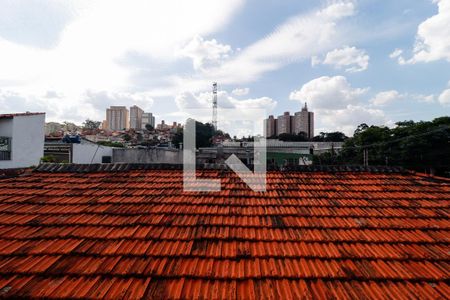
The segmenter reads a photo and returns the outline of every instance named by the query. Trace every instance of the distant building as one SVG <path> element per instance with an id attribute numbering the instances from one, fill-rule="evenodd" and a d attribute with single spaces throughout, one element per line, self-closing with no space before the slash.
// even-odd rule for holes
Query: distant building
<path id="1" fill-rule="evenodd" d="M 285 133 L 287 133 L 287 134 L 291 133 L 291 117 L 289 112 L 285 112 L 284 114 L 278 117 L 277 122 L 277 135 Z"/>
<path id="2" fill-rule="evenodd" d="M 268 137 L 277 136 L 281 134 L 298 134 L 301 132 L 305 132 L 308 139 L 314 137 L 314 113 L 308 111 L 306 102 L 305 105 L 300 112 L 295 112 L 293 116 L 288 112 L 286 112 L 282 115 L 275 118 L 271 114 L 265 121 L 265 136 Z"/>
<path id="3" fill-rule="evenodd" d="M 21 113 L 19 114 L 0 114 L 0 169 L 19 168 L 24 168 L 38 165 L 44 154 L 45 124 L 45 113 Z"/>
<path id="4" fill-rule="evenodd" d="M 154 129 L 155 127 L 155 118 L 152 113 L 145 113 L 145 111 L 142 115 L 141 128 L 144 129 L 145 129 L 146 124 L 150 124 Z"/>
<path id="5" fill-rule="evenodd" d="M 140 108 L 138 106 L 134 105 L 135 106 L 130 107 L 130 128 L 133 129 L 139 130 L 143 128 L 142 125 L 142 118 L 144 111 Z"/>
<path id="6" fill-rule="evenodd" d="M 129 113 L 128 109 L 124 106 L 112 106 L 106 110 L 106 120 L 107 126 L 109 130 L 117 131 L 127 129 L 129 126 Z"/>
<path id="7" fill-rule="evenodd" d="M 57 141 L 47 141 L 44 146 L 44 155 L 53 157 L 55 161 L 59 163 L 63 162 L 68 163 L 82 164 L 103 163 L 111 163 L 112 159 L 113 147 L 99 145 L 92 141 L 82 138 L 74 142 L 67 140 L 65 142 L 61 140 Z"/>
<path id="8" fill-rule="evenodd" d="M 157 127 L 158 130 L 167 130 L 171 129 L 171 126 L 167 125 L 163 119 L 161 122 L 161 124 L 158 124 Z"/>
<path id="9" fill-rule="evenodd" d="M 107 120 L 103 120 L 102 122 L 101 129 L 106 130 L 110 129 L 108 128 L 108 124 Z"/>
<path id="10" fill-rule="evenodd" d="M 277 119 L 275 119 L 273 115 L 270 115 L 268 119 L 265 120 L 265 136 L 267 137 L 276 136 L 277 130 Z"/>
<path id="11" fill-rule="evenodd" d="M 305 105 L 302 109 L 301 112 L 297 112 L 296 115 L 298 114 L 300 120 L 299 121 L 300 126 L 297 130 L 297 133 L 301 132 L 305 132 L 306 133 L 308 138 L 313 138 L 314 136 L 314 114 L 313 112 L 309 112 L 307 108 L 307 104 L 305 101 Z"/>

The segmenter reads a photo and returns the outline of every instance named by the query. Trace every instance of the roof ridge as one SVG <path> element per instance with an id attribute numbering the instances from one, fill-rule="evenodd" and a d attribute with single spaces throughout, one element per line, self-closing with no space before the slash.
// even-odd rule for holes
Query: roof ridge
<path id="1" fill-rule="evenodd" d="M 160 163 L 156 164 L 140 163 L 122 163 L 100 164 L 73 164 L 51 163 L 43 163 L 34 169 L 35 172 L 48 172 L 52 173 L 69 172 L 79 173 L 102 172 L 118 172 L 134 170 L 182 170 L 184 165 L 178 164 Z M 358 172 L 381 173 L 392 173 L 411 174 L 412 172 L 407 170 L 402 167 L 392 166 L 369 166 L 347 165 L 296 165 L 294 166 L 286 166 L 279 168 L 280 167 L 267 166 L 267 171 L 298 172 Z M 206 164 L 204 165 L 197 165 L 197 169 L 206 170 L 230 170 L 225 164 Z"/>
<path id="2" fill-rule="evenodd" d="M 443 181 L 450 182 L 450 178 L 448 178 L 440 176 L 433 175 L 421 172 L 416 172 L 412 171 L 411 173 L 414 175 L 422 177 L 429 180 L 439 180 Z"/>

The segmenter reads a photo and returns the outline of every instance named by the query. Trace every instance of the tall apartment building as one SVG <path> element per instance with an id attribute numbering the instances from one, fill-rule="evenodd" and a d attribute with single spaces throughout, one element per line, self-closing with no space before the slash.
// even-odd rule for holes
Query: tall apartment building
<path id="1" fill-rule="evenodd" d="M 265 130 L 264 134 L 266 137 L 270 137 L 278 135 L 277 134 L 277 119 L 275 119 L 273 115 L 270 115 L 268 119 L 265 120 Z"/>
<path id="2" fill-rule="evenodd" d="M 112 106 L 106 110 L 106 122 L 109 130 L 123 130 L 129 128 L 129 113 L 128 109 L 124 106 Z"/>
<path id="3" fill-rule="evenodd" d="M 305 132 L 308 138 L 313 138 L 314 136 L 314 112 L 309 112 L 307 108 L 307 104 L 305 101 L 305 105 L 302 109 L 301 112 L 295 114 L 299 114 L 300 120 L 300 127 L 298 128 L 298 132 Z"/>
<path id="4" fill-rule="evenodd" d="M 139 130 L 142 129 L 142 118 L 144 111 L 139 107 L 135 105 L 134 104 L 131 108 L 130 106 L 130 128 L 133 129 Z"/>
<path id="5" fill-rule="evenodd" d="M 144 129 L 146 124 L 150 124 L 154 129 L 155 127 L 155 118 L 152 113 L 145 113 L 145 111 L 142 115 L 141 128 Z"/>
<path id="6" fill-rule="evenodd" d="M 284 114 L 278 117 L 277 122 L 277 135 L 285 133 L 291 133 L 291 117 L 289 112 L 285 112 Z"/>
<path id="7" fill-rule="evenodd" d="M 282 115 L 275 118 L 271 115 L 268 119 L 265 119 L 265 136 L 267 137 L 276 136 L 284 133 L 291 134 L 298 134 L 301 132 L 305 132 L 307 137 L 310 138 L 314 137 L 314 113 L 308 111 L 306 102 L 305 105 L 300 112 L 295 112 L 293 116 L 288 112 L 286 112 Z"/>

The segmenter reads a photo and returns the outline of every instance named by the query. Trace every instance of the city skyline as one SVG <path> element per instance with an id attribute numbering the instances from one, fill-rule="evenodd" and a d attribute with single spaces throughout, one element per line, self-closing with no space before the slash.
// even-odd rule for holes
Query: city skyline
<path id="1" fill-rule="evenodd" d="M 228 1 L 203 1 L 151 3 L 140 1 L 125 4 L 96 1 L 70 1 L 64 2 L 36 1 L 26 5 L 9 1 L 0 3 L 0 113 L 31 111 L 46 111 L 47 121 L 67 121 L 81 123 L 87 118 L 103 120 L 105 107 L 120 105 L 129 107 L 135 104 L 168 123 L 184 121 L 184 111 L 191 108 L 209 108 L 211 104 L 211 85 L 215 80 L 219 83 L 218 99 L 219 107 L 239 109 L 265 108 L 268 115 L 279 115 L 286 111 L 297 111 L 306 100 L 316 115 L 316 131 L 342 131 L 349 136 L 360 123 L 392 126 L 395 122 L 405 120 L 429 120 L 450 113 L 450 32 L 450 0 L 386 1 L 381 5 L 370 0 L 306 1 L 287 0 L 282 2 L 232 0 Z M 115 22 L 119 16 L 124 22 Z"/>

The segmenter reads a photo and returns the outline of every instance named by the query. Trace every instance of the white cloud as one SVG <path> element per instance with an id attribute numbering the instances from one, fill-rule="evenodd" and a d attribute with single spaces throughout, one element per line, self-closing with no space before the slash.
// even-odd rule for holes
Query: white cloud
<path id="1" fill-rule="evenodd" d="M 310 81 L 304 85 L 298 90 L 291 92 L 290 97 L 291 100 L 297 100 L 302 102 L 307 101 L 310 107 L 317 109 L 343 109 L 349 105 L 358 103 L 359 98 L 367 92 L 368 88 L 353 88 L 344 76 L 337 76 L 333 77 L 323 76 Z"/>
<path id="2" fill-rule="evenodd" d="M 420 62 L 428 62 L 440 60 L 446 60 L 450 62 L 450 0 L 434 0 L 433 2 L 438 5 L 438 13 L 424 21 L 418 26 L 415 43 L 413 51 L 413 55 L 410 59 L 406 59 L 402 56 L 402 52 L 397 51 L 395 56 L 400 64 L 414 64 Z"/>
<path id="3" fill-rule="evenodd" d="M 402 50 L 398 48 L 397 48 L 388 56 L 392 59 L 393 59 L 397 58 L 403 54 L 403 50 Z"/>
<path id="4" fill-rule="evenodd" d="M 309 13 L 298 15 L 288 20 L 279 26 L 270 34 L 247 47 L 218 67 L 211 69 L 200 77 L 181 78 L 179 82 L 184 86 L 188 86 L 190 90 L 198 89 L 207 82 L 218 81 L 224 84 L 233 84 L 257 80 L 264 73 L 278 69 L 294 61 L 305 59 L 341 45 L 348 38 L 338 25 L 345 18 L 354 14 L 356 9 L 353 1 L 340 0 L 334 1 L 323 9 L 313 11 Z"/>
<path id="5" fill-rule="evenodd" d="M 137 105 L 146 111 L 148 111 L 152 108 L 154 101 L 150 94 L 143 92 L 139 93 L 119 92 L 97 91 L 88 90 L 85 94 L 84 100 L 86 103 L 91 105 L 100 112 L 103 113 L 108 106 L 118 105 L 125 106 L 129 107 L 133 105 Z"/>
<path id="6" fill-rule="evenodd" d="M 209 34 L 223 27 L 243 4 L 244 0 L 233 0 L 225 2 L 218 0 L 209 1 L 205 0 L 183 1 L 170 0 L 159 2 L 139 1 L 125 2 L 100 1 L 81 1 L 79 7 L 75 5 L 77 18 L 64 28 L 57 46 L 48 50 L 36 49 L 19 45 L 0 38 L 0 66 L 0 80 L 16 81 L 50 89 L 50 85 L 65 89 L 83 90 L 89 88 L 101 90 L 106 89 L 119 90 L 128 84 L 128 69 L 118 65 L 117 61 L 128 52 L 132 51 L 145 54 L 162 61 L 174 60 L 178 58 L 175 49 L 191 40 L 193 36 Z"/>
<path id="7" fill-rule="evenodd" d="M 403 65 L 409 63 L 403 56 L 403 50 L 397 48 L 388 56 L 392 59 L 397 59 L 398 64 Z"/>
<path id="8" fill-rule="evenodd" d="M 446 106 L 450 105 L 450 89 L 446 89 L 439 95 L 438 99 L 439 101 L 442 105 Z"/>
<path id="9" fill-rule="evenodd" d="M 55 46 L 58 42 L 64 28 L 74 17 L 75 12 L 72 8 L 72 0 L 60 1 L 56 1 L 36 0 L 32 1 L 24 0 L 16 0 L 14 1 L 0 1 L 0 35 L 7 40 L 18 44 L 45 49 L 49 49 Z"/>
<path id="10" fill-rule="evenodd" d="M 146 67 L 156 70 L 152 77 L 162 81 L 155 64 L 168 65 L 177 61 L 179 56 L 176 50 L 196 36 L 207 36 L 223 28 L 243 5 L 246 0 L 204 0 L 182 1 L 173 0 L 161 1 L 149 1 L 139 0 L 126 2 L 97 0 L 64 1 L 72 15 L 70 22 L 62 22 L 58 33 L 42 47 L 34 47 L 29 45 L 34 40 L 20 41 L 6 39 L 0 30 L 0 84 L 4 87 L 25 95 L 45 95 L 47 91 L 57 90 L 64 95 L 59 101 L 69 106 L 73 103 L 77 108 L 86 103 L 84 98 L 86 90 L 105 91 L 116 93 L 132 90 L 133 84 L 130 75 L 137 67 L 121 63 L 129 53 L 137 53 L 149 58 L 151 65 Z M 29 31 L 26 36 L 31 37 L 42 35 L 42 31 L 39 26 L 21 28 L 21 19 L 11 14 L 7 25 L 11 28 L 17 27 Z M 166 93 L 174 85 L 170 83 L 152 88 L 152 93 L 160 93 L 164 89 Z M 47 110 L 51 110 L 52 102 L 45 100 Z M 53 16 L 50 11 L 45 18 L 53 20 Z M 13 12 L 20 14 L 20 6 Z M 26 110 L 28 106 L 23 106 L 21 110 Z M 71 118 L 69 115 L 61 118 Z"/>
<path id="11" fill-rule="evenodd" d="M 355 47 L 350 47 L 346 46 L 339 49 L 335 49 L 327 53 L 324 59 L 322 60 L 316 56 L 313 57 L 311 62 L 313 66 L 318 64 L 331 65 L 338 69 L 346 68 L 345 69 L 346 72 L 358 72 L 366 70 L 368 67 L 370 58 L 366 51 Z"/>
<path id="12" fill-rule="evenodd" d="M 231 46 L 218 43 L 215 39 L 209 40 L 204 40 L 201 36 L 197 35 L 180 50 L 180 55 L 191 58 L 193 62 L 193 66 L 195 70 L 200 70 L 210 68 L 218 65 L 228 58 L 232 51 Z"/>
<path id="13" fill-rule="evenodd" d="M 243 96 L 248 94 L 250 90 L 249 88 L 237 88 L 232 91 L 233 96 L 234 95 L 239 96 Z"/>
<path id="14" fill-rule="evenodd" d="M 225 85 L 254 81 L 266 72 L 278 69 L 294 61 L 301 60 L 341 46 L 348 37 L 341 25 L 343 19 L 354 14 L 356 7 L 353 0 L 337 0 L 329 2 L 323 8 L 300 14 L 286 21 L 265 37 L 242 49 L 237 46 L 233 52 L 231 46 L 211 38 L 212 34 L 224 28 L 246 0 L 200 0 L 186 1 L 170 0 L 157 2 L 138 0 L 125 3 L 105 0 L 69 0 L 55 9 L 41 10 L 46 15 L 45 19 L 52 20 L 55 14 L 64 14 L 64 18 L 59 21 L 57 30 L 48 41 L 44 41 L 35 47 L 29 47 L 43 31 L 31 26 L 23 28 L 14 20 L 16 16 L 12 14 L 10 28 L 17 26 L 27 31 L 28 41 L 6 39 L 0 31 L 0 84 L 21 94 L 32 95 L 41 95 L 48 107 L 57 99 L 62 105 L 80 107 L 91 101 L 93 105 L 88 105 L 89 117 L 99 118 L 107 106 L 119 101 L 123 95 L 135 90 L 148 91 L 145 96 L 173 96 L 184 90 L 195 92 L 204 90 L 213 80 Z M 238 106 L 265 105 L 273 108 L 273 99 L 263 98 L 247 99 L 233 105 Z M 186 72 L 182 77 L 177 64 L 182 56 L 192 58 L 195 73 Z M 126 60 L 131 54 L 143 58 L 131 63 Z M 247 89 L 237 90 L 233 95 L 245 96 Z M 63 119 L 68 118 L 62 115 L 62 108 L 54 113 Z M 104 106 L 101 111 L 99 104 L 103 101 Z M 55 93 L 46 91 L 57 91 L 57 98 Z"/>
<path id="15" fill-rule="evenodd" d="M 306 101 L 311 109 L 315 113 L 316 131 L 341 131 L 348 135 L 352 135 L 355 129 L 359 124 L 364 123 L 372 125 L 383 125 L 389 123 L 382 109 L 368 107 L 361 98 L 365 95 L 369 88 L 353 88 L 344 76 L 340 76 L 330 77 L 326 76 L 317 78 L 306 83 L 298 90 L 293 91 L 290 95 L 290 99 L 302 101 Z"/>
<path id="16" fill-rule="evenodd" d="M 53 90 L 49 90 L 45 92 L 44 98 L 63 98 L 63 95 Z"/>
<path id="17" fill-rule="evenodd" d="M 70 97 L 61 98 L 63 97 L 58 93 L 55 94 L 60 96 L 48 98 L 44 94 L 41 98 L 32 94 L 22 93 L 16 91 L 0 89 L 0 113 L 9 113 L 29 111 L 36 112 L 46 112 L 46 121 L 58 121 L 65 120 L 75 122 L 79 122 L 88 118 L 92 118 L 96 117 L 95 111 L 93 111 L 91 106 L 80 105 Z"/>
<path id="18" fill-rule="evenodd" d="M 354 1 L 335 1 L 333 2 L 329 2 L 330 4 L 325 8 L 317 12 L 317 16 L 327 18 L 337 19 L 350 16 L 354 14 L 355 12 L 355 6 Z"/>
<path id="19" fill-rule="evenodd" d="M 415 100 L 422 103 L 434 103 L 436 96 L 433 94 L 426 95 L 422 94 L 410 93 L 400 93 L 395 90 L 391 90 L 387 91 L 383 91 L 378 93 L 371 99 L 369 101 L 372 105 L 377 106 L 385 106 L 394 102 L 401 100 Z"/>
<path id="20" fill-rule="evenodd" d="M 432 94 L 428 95 L 417 94 L 413 95 L 413 98 L 420 102 L 427 103 L 434 103 L 435 99 L 435 95 Z"/>
<path id="21" fill-rule="evenodd" d="M 269 97 L 249 98 L 241 100 L 235 98 L 225 91 L 218 91 L 218 124 L 220 129 L 233 135 L 242 136 L 246 136 L 250 134 L 262 134 L 262 129 L 263 120 L 278 103 Z M 205 92 L 194 94 L 190 92 L 186 92 L 176 95 L 175 102 L 179 110 L 176 115 L 185 119 L 188 117 L 194 118 L 202 122 L 210 122 L 212 110 L 212 92 Z M 241 121 L 234 120 L 237 116 Z"/>
<path id="22" fill-rule="evenodd" d="M 394 90 L 391 90 L 387 91 L 379 92 L 379 93 L 375 95 L 375 97 L 370 100 L 371 103 L 376 106 L 384 106 L 388 104 L 398 100 L 404 98 L 405 95 L 399 93 L 398 91 Z"/>
<path id="23" fill-rule="evenodd" d="M 250 98 L 241 100 L 235 98 L 225 91 L 218 91 L 218 107 L 225 108 L 234 108 L 240 110 L 251 109 L 265 109 L 269 111 L 274 109 L 277 103 L 276 101 L 269 97 Z M 212 108 L 212 92 L 204 92 L 196 94 L 188 92 L 184 92 L 179 94 L 175 97 L 175 101 L 177 105 L 180 110 L 191 109 L 208 108 Z"/>
<path id="24" fill-rule="evenodd" d="M 369 108 L 359 105 L 348 105 L 347 107 L 335 110 L 319 110 L 315 112 L 316 119 L 320 117 L 319 123 L 323 125 L 323 130 L 330 131 L 342 131 L 347 135 L 351 136 L 357 126 L 363 123 L 370 125 L 384 125 L 388 123 L 385 115 L 382 110 Z"/>

